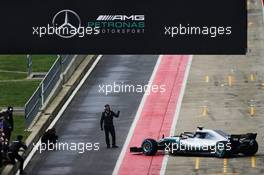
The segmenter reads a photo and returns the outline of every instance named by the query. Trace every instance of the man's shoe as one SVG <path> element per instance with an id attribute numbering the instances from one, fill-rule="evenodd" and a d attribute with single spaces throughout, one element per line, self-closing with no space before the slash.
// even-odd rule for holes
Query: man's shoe
<path id="1" fill-rule="evenodd" d="M 111 148 L 109 147 L 111 146 L 107 145 L 107 149 Z"/>
<path id="2" fill-rule="evenodd" d="M 112 148 L 118 148 L 118 146 L 114 145 L 113 144 Z"/>
<path id="3" fill-rule="evenodd" d="M 24 171 L 20 172 L 20 175 L 26 175 L 26 173 L 27 172 Z"/>

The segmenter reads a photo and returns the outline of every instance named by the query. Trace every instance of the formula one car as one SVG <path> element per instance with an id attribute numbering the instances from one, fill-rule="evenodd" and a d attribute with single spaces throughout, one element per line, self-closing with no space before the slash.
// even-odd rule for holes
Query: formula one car
<path id="1" fill-rule="evenodd" d="M 251 156 L 255 154 L 258 150 L 258 144 L 256 140 L 257 133 L 250 133 L 238 135 L 230 135 L 220 130 L 205 129 L 202 127 L 198 127 L 196 132 L 184 132 L 178 136 L 164 137 L 157 141 L 153 139 L 148 138 L 143 141 L 141 147 L 130 147 L 130 152 L 135 153 L 143 153 L 144 155 L 151 156 L 156 154 L 160 150 L 173 155 L 203 155 L 219 157 L 219 158 L 226 157 L 230 157 L 235 155 L 242 154 L 246 156 Z"/>

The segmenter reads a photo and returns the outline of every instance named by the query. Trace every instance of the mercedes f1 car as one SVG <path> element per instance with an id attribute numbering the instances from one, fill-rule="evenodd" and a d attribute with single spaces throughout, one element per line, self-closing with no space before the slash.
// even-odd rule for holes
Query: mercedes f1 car
<path id="1" fill-rule="evenodd" d="M 257 133 L 251 133 L 236 135 L 231 135 L 224 132 L 220 130 L 205 129 L 199 126 L 195 132 L 184 132 L 178 136 L 164 137 L 157 141 L 153 139 L 148 138 L 143 141 L 141 147 L 130 147 L 130 152 L 135 153 L 143 153 L 144 155 L 151 156 L 156 154 L 160 150 L 173 155 L 204 155 L 215 156 L 220 158 L 225 157 L 230 157 L 235 155 L 242 154 L 246 156 L 251 156 L 257 153 L 258 149 L 258 144 L 256 140 Z"/>

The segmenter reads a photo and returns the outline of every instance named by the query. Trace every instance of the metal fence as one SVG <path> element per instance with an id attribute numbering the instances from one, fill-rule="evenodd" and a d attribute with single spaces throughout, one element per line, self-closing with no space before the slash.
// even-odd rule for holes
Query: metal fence
<path id="1" fill-rule="evenodd" d="M 58 82 L 61 76 L 61 75 L 66 69 L 69 65 L 73 57 L 73 55 L 62 55 L 57 57 L 57 59 L 45 77 L 42 81 L 37 89 L 25 105 L 25 119 L 26 127 L 29 127 L 32 122 L 37 115 L 40 110 L 48 99 L 51 94 L 51 93 Z"/>

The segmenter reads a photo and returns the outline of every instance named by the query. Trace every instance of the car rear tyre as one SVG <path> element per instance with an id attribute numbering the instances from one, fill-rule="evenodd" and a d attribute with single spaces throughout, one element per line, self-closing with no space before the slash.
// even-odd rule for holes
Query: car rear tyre
<path id="1" fill-rule="evenodd" d="M 152 139 L 145 139 L 142 143 L 142 147 L 141 145 L 143 153 L 148 156 L 151 156 L 156 154 L 158 150 L 158 144 L 156 140 Z"/>
<path id="2" fill-rule="evenodd" d="M 227 143 L 229 142 L 219 141 L 221 142 L 217 142 L 216 145 L 215 156 L 219 158 L 229 157 L 231 153 L 231 150 L 227 150 Z"/>
<path id="3" fill-rule="evenodd" d="M 243 151 L 243 154 L 246 156 L 251 156 L 257 153 L 258 149 L 258 143 L 254 140 L 249 144 L 249 148 L 247 150 Z"/>

